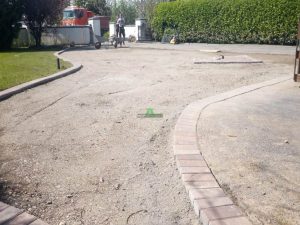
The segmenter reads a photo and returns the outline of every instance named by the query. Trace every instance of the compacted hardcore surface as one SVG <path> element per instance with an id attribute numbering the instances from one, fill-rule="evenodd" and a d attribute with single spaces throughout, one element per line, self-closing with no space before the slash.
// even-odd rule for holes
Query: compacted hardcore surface
<path id="1" fill-rule="evenodd" d="M 272 52 L 272 46 L 233 47 L 233 49 L 241 51 L 256 59 L 265 61 L 261 64 L 209 65 L 193 65 L 193 58 L 208 57 L 216 57 L 215 53 L 200 52 L 201 45 L 191 45 L 169 46 L 163 50 L 160 44 L 144 45 L 139 44 L 126 48 L 93 50 L 89 49 L 76 50 L 64 53 L 64 57 L 78 63 L 82 63 L 84 68 L 75 74 L 24 92 L 0 103 L 0 200 L 13 205 L 41 218 L 50 224 L 85 225 L 114 224 L 140 224 L 167 225 L 178 224 L 182 225 L 199 224 L 191 206 L 175 165 L 171 148 L 173 128 L 178 117 L 183 109 L 193 101 L 247 85 L 291 74 L 293 70 L 293 48 L 289 47 L 276 48 L 277 53 L 289 53 L 272 55 L 262 54 Z M 155 112 L 164 114 L 162 118 L 140 118 L 136 115 L 145 113 L 148 107 Z M 236 54 L 223 52 L 222 54 Z"/>

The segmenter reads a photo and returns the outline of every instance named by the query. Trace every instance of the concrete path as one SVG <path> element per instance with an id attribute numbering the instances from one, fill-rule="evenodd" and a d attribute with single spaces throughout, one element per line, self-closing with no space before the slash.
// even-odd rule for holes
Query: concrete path
<path id="1" fill-rule="evenodd" d="M 177 49 L 145 49 L 138 46 L 127 48 L 93 50 L 84 49 L 63 53 L 65 57 L 76 63 L 83 65 L 83 69 L 75 74 L 29 90 L 14 96 L 0 103 L 0 164 L 0 200 L 16 207 L 27 211 L 52 225 L 60 224 L 75 225 L 123 224 L 168 225 L 178 224 L 182 225 L 199 224 L 199 220 L 195 215 L 179 178 L 172 152 L 172 138 L 176 121 L 184 108 L 191 102 L 251 84 L 293 74 L 293 55 L 288 53 L 291 47 L 277 49 L 279 54 L 265 54 L 273 49 L 272 45 L 261 54 L 261 46 L 251 46 L 252 50 L 251 56 L 265 62 L 258 65 L 194 65 L 192 58 L 210 57 L 216 53 L 199 52 L 197 48 L 188 50 L 184 45 Z M 163 118 L 138 118 L 138 114 L 146 113 L 147 108 L 152 108 L 155 113 L 163 113 Z"/>
<path id="2" fill-rule="evenodd" d="M 300 85 L 291 80 L 270 86 L 234 97 L 227 100 L 210 105 L 202 112 L 197 125 L 200 151 L 223 189 L 248 216 L 255 225 L 298 225 L 300 221 L 300 143 L 299 135 L 300 131 Z"/>

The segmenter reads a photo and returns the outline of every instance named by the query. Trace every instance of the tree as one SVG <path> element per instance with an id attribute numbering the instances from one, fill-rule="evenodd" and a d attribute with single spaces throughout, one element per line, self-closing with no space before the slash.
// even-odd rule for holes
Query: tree
<path id="1" fill-rule="evenodd" d="M 149 21 L 151 21 L 153 17 L 153 15 L 154 9 L 157 4 L 161 2 L 166 2 L 171 1 L 173 0 L 134 0 L 134 3 L 136 7 L 138 14 L 139 17 L 147 19 Z"/>
<path id="2" fill-rule="evenodd" d="M 76 0 L 75 3 L 78 7 L 79 6 L 86 8 L 91 11 L 98 15 L 105 16 L 111 16 L 111 9 L 107 3 L 106 0 Z"/>
<path id="3" fill-rule="evenodd" d="M 14 37 L 16 37 L 18 33 L 21 26 L 21 25 L 22 24 L 18 23 L 21 19 L 22 15 L 22 11 L 23 9 L 21 0 L 1 0 L 0 3 L 0 34 L 1 32 L 0 39 L 0 49 L 9 49 L 11 46 Z"/>
<path id="4" fill-rule="evenodd" d="M 25 21 L 28 27 L 29 27 L 34 38 L 36 43 L 36 47 L 40 47 L 41 45 L 41 39 L 42 33 L 47 25 L 58 23 L 64 8 L 65 4 L 65 0 L 22 0 L 24 1 L 24 5 Z"/>
<path id="5" fill-rule="evenodd" d="M 125 23 L 128 24 L 134 24 L 137 17 L 138 16 L 136 8 L 133 1 L 127 0 L 119 0 L 113 2 L 111 8 L 112 6 L 112 21 L 115 21 L 120 13 L 122 13 L 122 14 L 125 19 Z"/>

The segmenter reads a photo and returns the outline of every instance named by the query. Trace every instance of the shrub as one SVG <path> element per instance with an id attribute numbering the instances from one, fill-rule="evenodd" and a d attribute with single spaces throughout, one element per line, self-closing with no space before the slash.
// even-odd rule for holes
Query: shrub
<path id="1" fill-rule="evenodd" d="M 300 15 L 300 0 L 178 0 L 173 2 L 167 2 L 161 3 L 156 6 L 153 19 L 151 22 L 152 28 L 159 39 L 161 39 L 166 28 L 176 28 L 179 33 L 179 40 L 183 42 L 243 43 L 278 44 L 296 44 L 297 25 Z"/>
<path id="2" fill-rule="evenodd" d="M 105 32 L 103 35 L 104 40 L 107 41 L 109 40 L 109 32 Z"/>

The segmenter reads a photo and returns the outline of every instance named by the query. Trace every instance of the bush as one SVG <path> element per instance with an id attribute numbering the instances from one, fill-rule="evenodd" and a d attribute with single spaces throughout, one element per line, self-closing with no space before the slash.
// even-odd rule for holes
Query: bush
<path id="1" fill-rule="evenodd" d="M 179 40 L 183 42 L 231 43 L 248 43 L 271 44 L 296 44 L 297 25 L 300 15 L 300 0 L 178 0 L 173 2 L 166 2 L 158 4 L 155 10 L 153 19 L 151 22 L 153 30 L 159 39 L 161 39 L 166 28 L 176 28 L 179 33 Z"/>
<path id="2" fill-rule="evenodd" d="M 109 35 L 110 37 L 109 32 L 105 32 L 103 35 L 104 40 L 107 41 L 109 40 Z"/>

